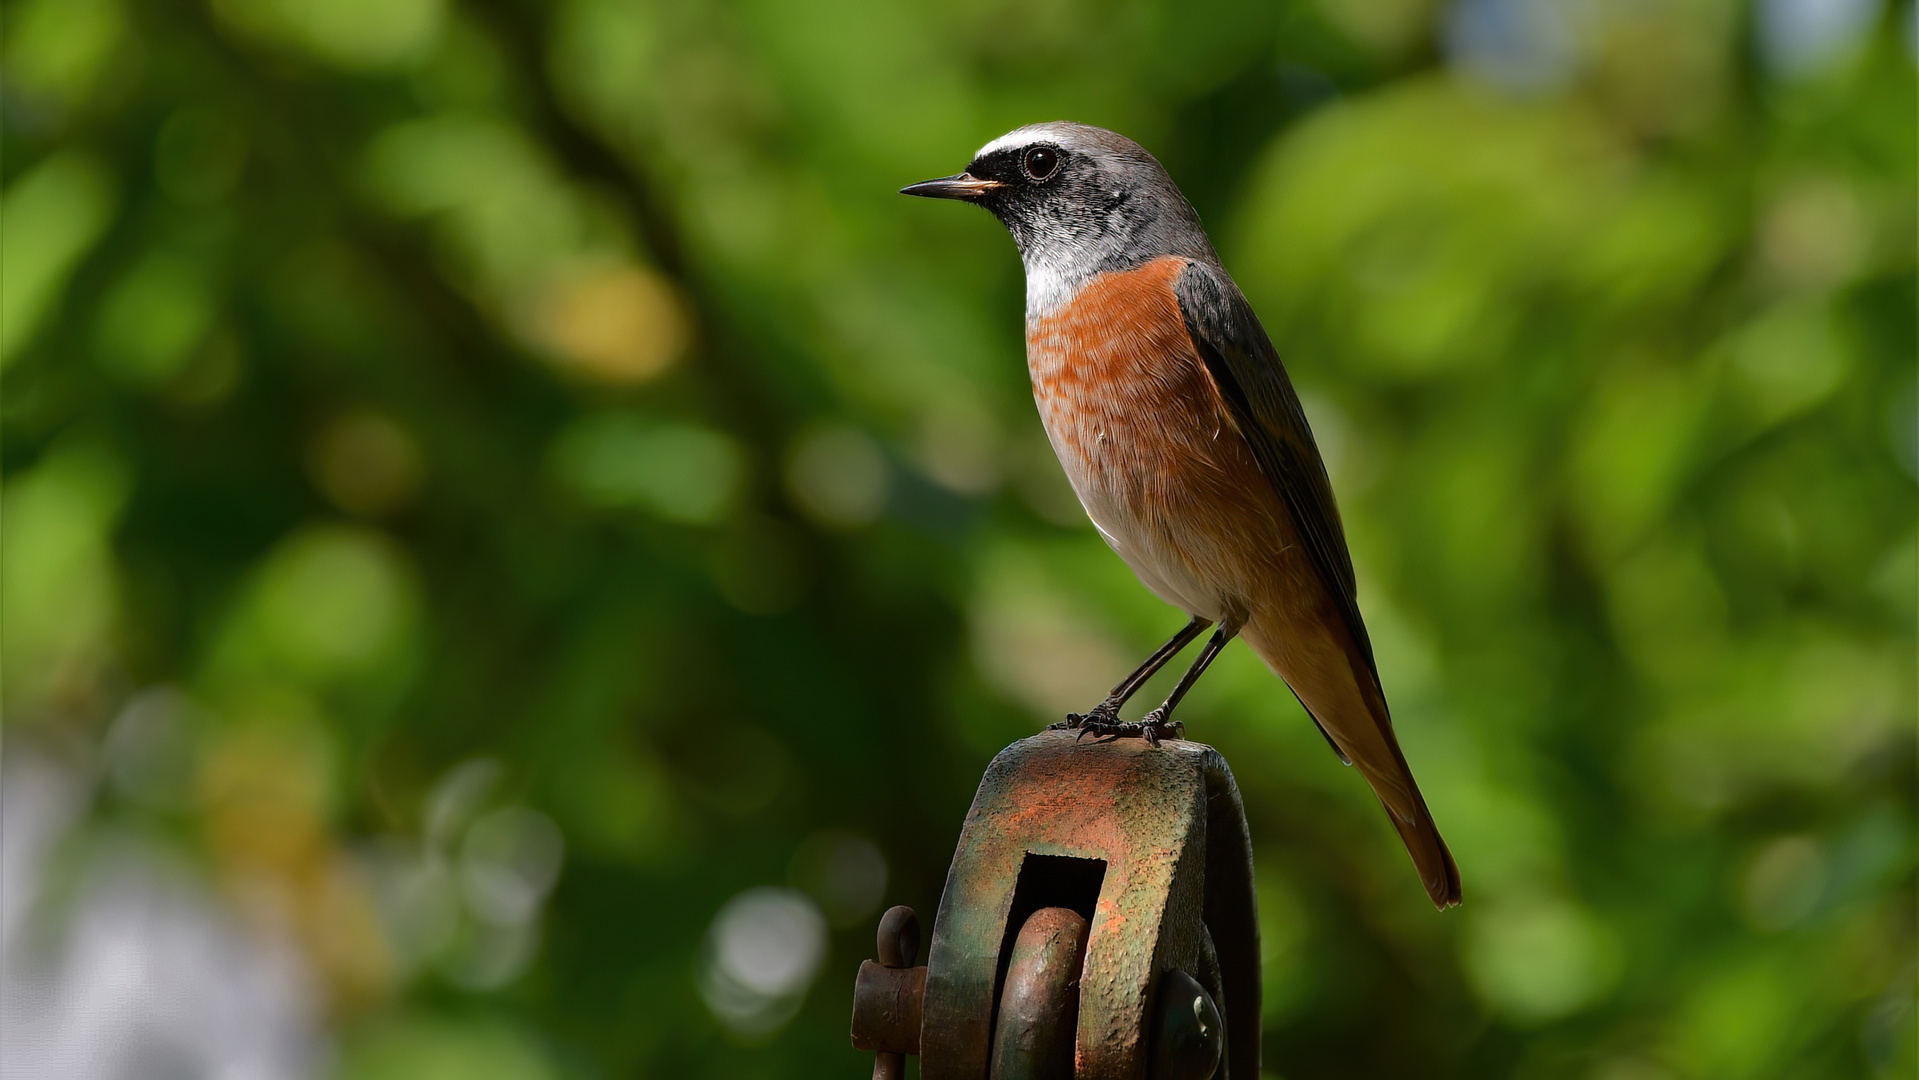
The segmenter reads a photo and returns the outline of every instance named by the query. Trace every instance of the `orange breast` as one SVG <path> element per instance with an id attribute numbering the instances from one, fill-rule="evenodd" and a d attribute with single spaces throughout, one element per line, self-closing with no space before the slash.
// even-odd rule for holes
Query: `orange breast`
<path id="1" fill-rule="evenodd" d="M 1173 286 L 1187 261 L 1169 256 L 1131 270 L 1098 276 L 1057 312 L 1029 322 L 1027 336 L 1029 368 L 1037 405 L 1070 474 L 1081 464 L 1108 480 L 1150 497 L 1155 486 L 1213 486 L 1207 474 L 1231 473 L 1236 481 L 1260 477 L 1250 453 L 1238 437 L 1223 402 L 1188 333 Z"/>
<path id="2" fill-rule="evenodd" d="M 1168 256 L 1131 270 L 1100 275 L 1088 283 L 1072 300 L 1055 312 L 1029 322 L 1027 329 L 1028 356 L 1035 392 L 1042 397 L 1077 394 L 1093 387 L 1111 391 L 1115 380 L 1128 384 L 1141 377 L 1164 376 L 1198 358 L 1185 327 L 1172 286 L 1187 264 L 1183 259 Z"/>
<path id="3" fill-rule="evenodd" d="M 1036 402 L 1056 452 L 1089 514 L 1117 549 L 1156 592 L 1192 612 L 1203 599 L 1196 591 L 1222 595 L 1232 607 L 1245 592 L 1255 590 L 1291 537 L 1286 511 L 1245 445 L 1185 326 L 1173 285 L 1187 263 L 1173 256 L 1095 278 L 1058 311 L 1028 322 L 1028 360 Z"/>

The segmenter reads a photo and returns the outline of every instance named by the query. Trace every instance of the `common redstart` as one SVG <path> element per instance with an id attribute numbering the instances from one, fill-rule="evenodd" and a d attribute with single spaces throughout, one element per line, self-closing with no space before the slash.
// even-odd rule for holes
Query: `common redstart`
<path id="1" fill-rule="evenodd" d="M 1265 330 L 1220 261 L 1196 213 L 1159 162 L 1136 142 L 1105 129 L 1056 121 L 1023 127 L 986 144 L 961 174 L 910 185 L 903 194 L 971 202 L 992 212 L 1011 231 L 1025 266 L 1028 369 L 1043 425 L 1078 498 L 1104 539 L 1156 596 L 1190 614 L 1190 621 L 1086 714 L 1071 714 L 1059 725 L 1104 737 L 1179 738 L 1185 729 L 1172 712 L 1222 648 L 1238 635 L 1289 685 L 1342 761 L 1359 769 L 1387 811 L 1437 907 L 1460 902 L 1460 878 L 1395 737 L 1368 635 L 1357 606 L 1354 572 L 1327 472 L 1293 386 Z M 1146 681 L 1208 627 L 1216 630 L 1164 702 L 1138 722 L 1122 722 L 1118 712 Z"/>

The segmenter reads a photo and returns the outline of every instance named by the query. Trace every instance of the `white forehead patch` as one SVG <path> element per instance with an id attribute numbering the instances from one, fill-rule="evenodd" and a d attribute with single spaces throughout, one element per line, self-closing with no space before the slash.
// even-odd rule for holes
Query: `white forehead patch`
<path id="1" fill-rule="evenodd" d="M 975 159 L 998 151 L 1020 147 L 1032 142 L 1046 134 L 1045 125 L 1035 125 L 1020 128 L 1002 135 L 981 147 L 974 156 Z"/>

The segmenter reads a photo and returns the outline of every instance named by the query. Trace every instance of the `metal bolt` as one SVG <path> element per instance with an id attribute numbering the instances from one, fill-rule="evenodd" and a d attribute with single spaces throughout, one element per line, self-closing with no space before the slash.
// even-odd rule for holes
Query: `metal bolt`
<path id="1" fill-rule="evenodd" d="M 1184 971 L 1170 968 L 1160 979 L 1157 1029 L 1155 1033 L 1153 1080 L 1208 1080 L 1215 1075 L 1224 1051 L 1224 1032 L 1220 1014 L 1212 998 L 1200 984 Z"/>
<path id="2" fill-rule="evenodd" d="M 904 1054 L 917 1053 L 927 970 L 912 966 L 919 948 L 920 930 L 916 913 L 907 906 L 895 906 L 882 915 L 876 939 L 878 962 L 863 962 L 856 981 L 851 1035 L 856 1048 L 877 1051 L 872 1080 L 904 1080 Z"/>
<path id="3" fill-rule="evenodd" d="M 909 906 L 899 905 L 887 910 L 882 916 L 877 933 L 877 958 L 882 965 L 889 968 L 905 968 L 913 966 L 919 948 L 920 928 L 916 913 Z"/>

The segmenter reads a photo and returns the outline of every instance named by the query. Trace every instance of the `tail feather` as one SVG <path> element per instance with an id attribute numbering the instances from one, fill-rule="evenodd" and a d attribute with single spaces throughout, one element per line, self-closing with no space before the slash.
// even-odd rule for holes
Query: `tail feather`
<path id="1" fill-rule="evenodd" d="M 1441 910 L 1458 905 L 1463 897 L 1458 870 L 1450 851 L 1437 831 L 1435 822 L 1421 799 L 1416 816 L 1410 822 L 1388 808 L 1388 814 L 1411 858 L 1434 905 Z"/>
<path id="2" fill-rule="evenodd" d="M 1361 728 L 1377 734 L 1389 756 L 1370 754 L 1358 767 L 1381 802 L 1407 850 L 1434 905 L 1441 910 L 1458 905 L 1463 897 L 1457 867 L 1397 742 L 1383 696 L 1374 685 L 1372 693 L 1364 694 L 1372 723 Z"/>
<path id="3" fill-rule="evenodd" d="M 1396 739 L 1384 697 L 1370 669 L 1345 641 L 1336 649 L 1327 641 L 1316 642 L 1322 649 L 1302 648 L 1296 635 L 1287 649 L 1282 628 L 1256 625 L 1248 626 L 1244 639 L 1267 664 L 1288 683 L 1322 733 L 1342 757 L 1366 778 L 1405 846 L 1434 905 L 1441 910 L 1460 904 L 1462 893 L 1458 869 L 1434 821 Z"/>

